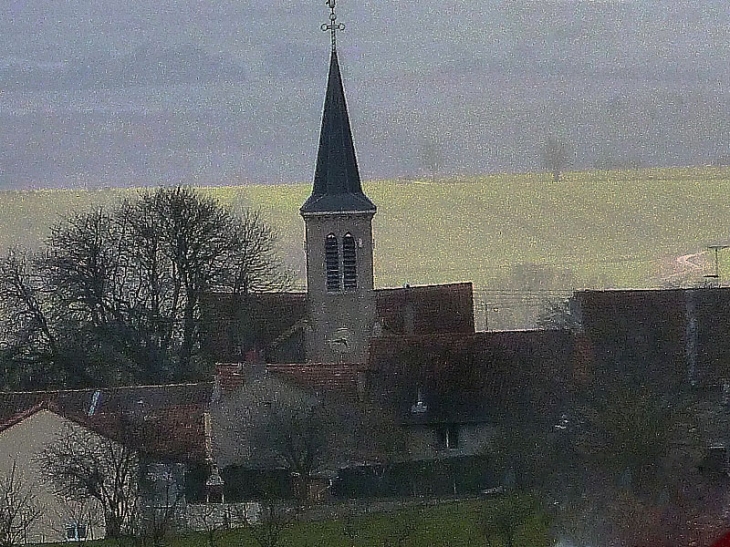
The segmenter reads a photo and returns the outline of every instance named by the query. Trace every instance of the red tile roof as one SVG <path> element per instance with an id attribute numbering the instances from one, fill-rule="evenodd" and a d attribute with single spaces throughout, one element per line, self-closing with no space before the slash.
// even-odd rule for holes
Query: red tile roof
<path id="1" fill-rule="evenodd" d="M 40 411 L 45 409 L 58 413 L 58 412 L 54 405 L 46 401 L 38 403 L 31 407 L 19 412 L 5 420 L 0 426 L 0 433 L 20 423 Z"/>
<path id="2" fill-rule="evenodd" d="M 589 340 L 597 369 L 613 373 L 633 364 L 639 364 L 644 377 L 657 381 L 684 381 L 690 374 L 696 382 L 714 382 L 727 375 L 725 364 L 730 361 L 730 302 L 730 288 L 700 288 L 693 289 L 577 291 L 574 296 L 577 303 L 585 336 Z"/>
<path id="3" fill-rule="evenodd" d="M 394 404 L 407 414 L 416 400 L 417 390 L 421 388 L 429 408 L 430 420 L 466 421 L 487 419 L 500 409 L 516 404 L 537 406 L 547 412 L 559 412 L 566 401 L 566 388 L 572 383 L 575 364 L 575 347 L 573 335 L 566 331 L 527 331 L 483 332 L 468 334 L 449 334 L 403 337 L 383 337 L 372 340 L 370 350 L 370 375 L 374 396 L 388 404 Z"/>
<path id="4" fill-rule="evenodd" d="M 279 293 L 264 293 L 241 296 L 228 293 L 207 293 L 201 296 L 202 334 L 204 348 L 217 362 L 240 362 L 249 350 L 267 351 L 283 333 L 290 331 L 307 315 L 306 306 L 306 293 L 283 292 Z"/>
<path id="5" fill-rule="evenodd" d="M 124 422 L 131 417 L 140 419 L 151 434 L 148 438 L 152 439 L 147 448 L 155 457 L 196 461 L 204 461 L 206 457 L 205 436 L 205 417 L 213 391 L 213 382 L 204 383 L 150 386 L 135 386 L 95 389 L 45 391 L 29 392 L 0 392 L 0 419 L 5 427 L 10 427 L 41 409 L 46 408 L 112 438 L 120 438 Z"/>
<path id="6" fill-rule="evenodd" d="M 223 394 L 231 393 L 237 390 L 244 385 L 245 379 L 242 370 L 242 363 L 217 363 L 215 367 L 215 373 L 216 381 Z"/>
<path id="7" fill-rule="evenodd" d="M 159 460 L 197 462 L 201 463 L 206 462 L 209 456 L 207 449 L 206 438 L 205 410 L 195 404 L 179 405 L 155 409 L 144 413 L 133 426 L 133 433 L 140 436 L 138 441 L 143 447 L 147 455 Z M 97 432 L 121 442 L 130 435 L 129 426 L 130 415 L 120 413 L 100 413 L 83 419 Z"/>
<path id="8" fill-rule="evenodd" d="M 302 327 L 308 316 L 306 293 L 287 293 L 254 294 L 242 297 L 226 293 L 206 293 L 201 300 L 204 349 L 218 362 L 240 362 L 250 350 L 261 351 L 266 362 L 287 363 L 305 361 Z M 377 320 L 384 335 L 431 334 L 449 332 L 474 333 L 473 291 L 471 283 L 448 284 L 379 289 L 375 290 Z"/>
<path id="9" fill-rule="evenodd" d="M 92 389 L 8 392 L 0 392 L 0 420 L 4 420 L 43 401 L 54 403 L 60 411 L 68 414 L 85 415 L 96 412 L 130 412 L 142 401 L 146 409 L 152 409 L 180 404 L 192 404 L 208 406 L 213 388 L 213 382 L 139 386 L 124 386 Z"/>
<path id="10" fill-rule="evenodd" d="M 383 334 L 404 335 L 420 335 L 446 333 L 474 333 L 473 289 L 471 283 L 454 283 L 449 284 L 418 286 L 409 286 L 401 288 L 380 289 L 376 290 L 376 301 L 377 317 L 383 329 Z"/>
<path id="11" fill-rule="evenodd" d="M 303 387 L 321 394 L 338 395 L 356 399 L 363 395 L 364 383 L 364 375 L 368 369 L 366 364 L 326 363 L 308 363 L 306 364 L 270 364 L 266 366 L 267 371 L 281 376 Z"/>

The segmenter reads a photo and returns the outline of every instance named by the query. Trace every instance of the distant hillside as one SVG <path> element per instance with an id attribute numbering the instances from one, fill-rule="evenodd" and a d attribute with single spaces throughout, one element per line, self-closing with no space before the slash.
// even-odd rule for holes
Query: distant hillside
<path id="1" fill-rule="evenodd" d="M 705 247 L 709 244 L 730 241 L 730 168 L 681 168 L 652 170 L 569 172 L 562 183 L 552 183 L 547 174 L 500 175 L 450 180 L 379 181 L 366 184 L 365 190 L 379 208 L 374 221 L 376 285 L 388 286 L 470 280 L 475 283 L 479 326 L 483 324 L 485 307 L 490 309 L 492 325 L 523 323 L 517 316 L 537 309 L 575 287 L 655 287 L 681 284 L 695 286 L 705 282 L 703 275 L 715 271 Z M 21 192 L 0 192 L 0 248 L 12 245 L 37 245 L 48 232 L 48 227 L 69 211 L 114 201 L 131 190 L 52 190 Z M 289 261 L 304 278 L 303 224 L 297 212 L 311 188 L 307 185 L 217 187 L 205 189 L 226 204 L 257 206 L 281 233 L 283 249 Z M 730 263 L 721 254 L 721 273 L 730 278 Z"/>
<path id="2" fill-rule="evenodd" d="M 401 2 L 384 9 L 382 2 L 366 0 L 338 4 L 339 19 L 348 27 L 337 44 L 362 172 L 370 178 L 415 177 L 430 173 L 435 153 L 440 175 L 535 171 L 542 168 L 540 148 L 551 134 L 571 144 L 574 169 L 728 164 L 730 153 L 730 11 L 725 0 L 536 1 L 532 0 L 485 0 L 469 3 Z M 0 55 L 0 187 L 162 184 L 173 183 L 212 184 L 222 180 L 267 183 L 307 180 L 313 170 L 326 76 L 329 38 L 318 29 L 328 14 L 323 2 L 218 2 L 201 17 L 201 3 L 183 0 L 167 11 L 151 0 L 77 0 L 73 3 L 38 0 L 0 3 L 0 35 L 7 37 Z"/>

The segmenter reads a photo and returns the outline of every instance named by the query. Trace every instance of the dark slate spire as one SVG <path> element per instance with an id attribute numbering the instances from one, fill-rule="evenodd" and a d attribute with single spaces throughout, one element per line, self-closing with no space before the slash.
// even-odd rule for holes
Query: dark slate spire
<path id="1" fill-rule="evenodd" d="M 376 212 L 376 207 L 363 193 L 356 157 L 334 39 L 331 56 L 327 89 L 324 106 L 317 161 L 312 194 L 300 209 L 302 215 L 334 212 Z"/>

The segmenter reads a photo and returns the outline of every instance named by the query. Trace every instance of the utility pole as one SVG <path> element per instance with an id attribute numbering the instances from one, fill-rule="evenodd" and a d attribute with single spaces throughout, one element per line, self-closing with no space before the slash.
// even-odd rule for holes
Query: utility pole
<path id="1" fill-rule="evenodd" d="M 706 246 L 709 250 L 713 250 L 715 257 L 715 269 L 714 274 L 705 275 L 704 278 L 715 279 L 717 282 L 718 287 L 721 286 L 721 282 L 719 266 L 719 251 L 730 247 L 730 245 L 716 244 Z"/>

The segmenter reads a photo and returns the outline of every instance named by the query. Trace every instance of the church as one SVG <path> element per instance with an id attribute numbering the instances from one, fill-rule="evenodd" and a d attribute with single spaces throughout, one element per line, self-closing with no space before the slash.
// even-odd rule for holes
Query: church
<path id="1" fill-rule="evenodd" d="M 331 31 L 332 45 L 312 192 L 299 211 L 304 222 L 307 291 L 240 295 L 221 293 L 205 295 L 201 302 L 204 352 L 217 364 L 218 380 L 224 389 L 244 384 L 247 371 L 253 368 L 312 392 L 320 398 L 335 398 L 355 404 L 368 403 L 385 410 L 410 434 L 406 458 L 421 459 L 467 456 L 480 453 L 508 407 L 518 400 L 539 408 L 545 421 L 553 420 L 565 403 L 562 372 L 552 375 L 555 386 L 544 386 L 545 368 L 563 371 L 574 356 L 574 339 L 564 331 L 540 331 L 516 333 L 475 332 L 472 283 L 460 283 L 378 289 L 374 285 L 374 243 L 372 222 L 378 208 L 363 191 L 338 57 L 336 37 L 342 26 L 337 22 L 334 0 L 329 0 L 330 20 L 321 29 Z"/>
<path id="2" fill-rule="evenodd" d="M 207 294 L 203 303 L 206 348 L 217 362 L 233 362 L 256 358 L 270 363 L 367 364 L 371 340 L 384 335 L 427 334 L 450 332 L 474 333 L 472 287 L 470 283 L 378 290 L 374 286 L 374 243 L 372 221 L 377 211 L 376 206 L 363 192 L 338 58 L 335 33 L 345 27 L 336 21 L 335 1 L 330 0 L 330 23 L 322 27 L 332 33 L 332 46 L 312 193 L 299 210 L 305 225 L 307 292 L 301 293 L 258 294 L 239 297 L 223 294 Z"/>

